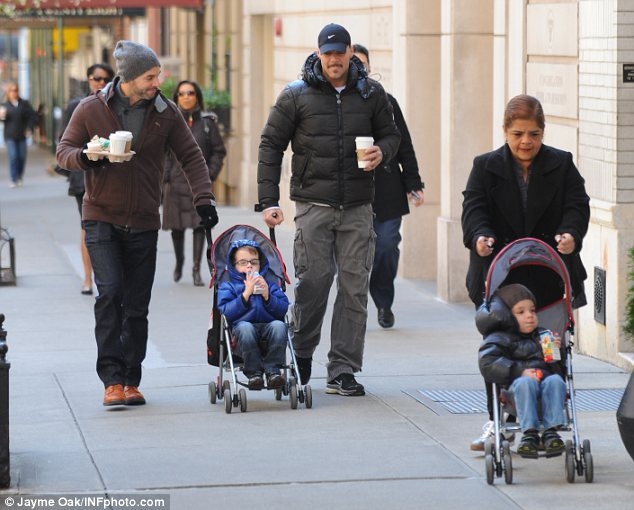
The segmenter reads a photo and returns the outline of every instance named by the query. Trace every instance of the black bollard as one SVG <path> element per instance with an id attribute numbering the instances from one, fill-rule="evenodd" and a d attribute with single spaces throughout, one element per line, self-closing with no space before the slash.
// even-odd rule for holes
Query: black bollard
<path id="1" fill-rule="evenodd" d="M 9 440 L 9 375 L 10 363 L 6 363 L 6 354 L 8 350 L 6 342 L 7 332 L 3 329 L 4 315 L 0 313 L 0 489 L 8 488 L 10 485 L 10 463 Z"/>
<path id="2" fill-rule="evenodd" d="M 630 378 L 625 390 L 617 412 L 617 421 L 622 441 L 626 449 L 634 461 L 634 372 Z"/>

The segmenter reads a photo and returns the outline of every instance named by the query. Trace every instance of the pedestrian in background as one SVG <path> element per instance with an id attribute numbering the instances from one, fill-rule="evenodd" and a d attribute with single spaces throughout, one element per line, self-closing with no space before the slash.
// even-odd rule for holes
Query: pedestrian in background
<path id="1" fill-rule="evenodd" d="M 102 63 L 97 63 L 88 67 L 86 72 L 88 83 L 90 90 L 89 94 L 95 93 L 113 80 L 114 76 L 114 71 L 108 64 Z M 58 165 L 55 170 L 58 173 L 66 176 L 69 183 L 68 194 L 76 199 L 81 221 L 83 196 L 85 191 L 84 176 L 84 172 L 73 172 L 62 168 Z M 92 266 L 89 254 L 85 244 L 85 232 L 82 222 L 81 229 L 81 238 L 80 245 L 82 262 L 84 273 L 84 279 L 81 294 L 86 295 L 93 295 Z M 75 109 L 82 98 L 75 98 L 69 102 L 62 116 L 62 120 L 60 137 L 61 137 Z"/>
<path id="2" fill-rule="evenodd" d="M 27 156 L 27 138 L 38 124 L 38 115 L 28 100 L 20 97 L 18 83 L 10 82 L 6 85 L 4 101 L 0 106 L 0 121 L 4 121 L 4 137 L 8 152 L 11 181 L 9 187 L 22 186 Z"/>
<path id="3" fill-rule="evenodd" d="M 375 215 L 373 225 L 376 236 L 375 253 L 369 286 L 369 290 L 378 312 L 378 324 L 384 328 L 390 328 L 394 325 L 395 319 L 392 309 L 395 294 L 394 281 L 397 275 L 400 254 L 399 245 L 402 239 L 400 233 L 402 217 L 410 213 L 408 201 L 416 208 L 424 203 L 424 185 L 420 177 L 418 164 L 408 128 L 397 100 L 389 92 L 388 94 L 394 113 L 394 120 L 401 134 L 401 141 L 396 157 L 392 158 L 387 165 L 381 165 L 375 171 L 375 194 L 373 208 Z M 368 73 L 371 73 L 369 50 L 361 44 L 354 44 L 353 49 L 355 54 L 364 65 Z"/>
<path id="4" fill-rule="evenodd" d="M 145 398 L 139 390 L 148 337 L 148 312 L 156 266 L 158 231 L 160 224 L 159 208 L 166 149 L 171 149 L 179 161 L 192 189 L 195 205 L 204 227 L 211 228 L 217 224 L 218 219 L 207 166 L 202 153 L 177 107 L 159 92 L 161 66 L 158 57 L 150 48 L 135 42 L 122 40 L 114 48 L 117 76 L 99 92 L 82 100 L 76 109 L 57 148 L 58 165 L 71 170 L 86 172 L 83 218 L 87 245 L 93 266 L 98 293 L 95 303 L 95 333 L 97 345 L 97 372 L 105 387 L 103 406 L 145 404 Z M 106 157 L 92 162 L 84 152 L 87 143 L 95 136 L 108 138 L 110 134 L 121 130 L 132 132 L 132 156 L 128 161 L 111 163 Z"/>
<path id="5" fill-rule="evenodd" d="M 293 153 L 290 182 L 290 198 L 296 202 L 294 254 L 294 264 L 297 280 L 292 322 L 292 337 L 302 383 L 308 383 L 311 374 L 313 354 L 321 339 L 321 331 L 333 278 L 337 277 L 337 294 L 333 310 L 326 393 L 348 396 L 365 395 L 364 386 L 356 381 L 354 374 L 362 370 L 366 326 L 369 277 L 374 257 L 375 234 L 372 228 L 375 168 L 395 156 L 401 138 L 393 119 L 392 107 L 381 85 L 369 78 L 363 65 L 353 54 L 349 32 L 342 25 L 330 24 L 322 29 L 318 37 L 318 49 L 305 60 L 300 79 L 291 83 L 280 93 L 263 130 L 259 148 L 258 181 L 259 202 L 267 225 L 272 228 L 283 222 L 284 216 L 279 204 L 279 186 L 283 155 L 290 141 Z M 373 138 L 373 144 L 361 157 L 367 166 L 359 169 L 354 138 L 368 135 Z"/>
<path id="6" fill-rule="evenodd" d="M 176 262 L 173 278 L 176 283 L 181 279 L 184 260 L 184 244 L 185 230 L 189 228 L 193 229 L 193 258 L 192 277 L 195 286 L 204 286 L 200 273 L 200 267 L 205 241 L 205 233 L 193 203 L 193 198 L 191 190 L 178 161 L 172 151 L 167 152 L 163 186 L 163 213 L 162 230 L 171 230 Z M 189 80 L 182 80 L 176 87 L 173 98 L 203 153 L 212 183 L 215 181 L 221 170 L 227 152 L 217 124 L 217 117 L 213 112 L 205 113 L 202 92 L 198 84 Z"/>

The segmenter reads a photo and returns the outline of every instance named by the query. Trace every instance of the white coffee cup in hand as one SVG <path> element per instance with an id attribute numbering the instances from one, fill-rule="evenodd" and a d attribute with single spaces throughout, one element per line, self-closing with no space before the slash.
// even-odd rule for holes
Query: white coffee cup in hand
<path id="1" fill-rule="evenodd" d="M 362 159 L 365 155 L 365 151 L 373 145 L 374 141 L 373 137 L 361 136 L 355 138 L 356 150 L 358 164 L 358 168 L 365 168 L 370 162 Z"/>

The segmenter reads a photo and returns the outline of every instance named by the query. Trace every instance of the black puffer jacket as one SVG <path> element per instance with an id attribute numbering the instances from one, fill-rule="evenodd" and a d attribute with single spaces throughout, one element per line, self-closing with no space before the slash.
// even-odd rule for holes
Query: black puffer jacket
<path id="1" fill-rule="evenodd" d="M 259 203 L 266 207 L 278 204 L 282 157 L 290 142 L 293 153 L 290 186 L 291 200 L 323 203 L 340 209 L 371 203 L 374 197 L 374 172 L 366 172 L 357 167 L 355 136 L 372 136 L 383 153 L 383 164 L 387 164 L 396 154 L 400 141 L 400 135 L 394 122 L 392 108 L 382 85 L 368 77 L 360 61 L 354 55 L 350 61 L 347 85 L 339 94 L 323 76 L 319 57 L 314 53 L 309 56 L 304 65 L 301 79 L 291 83 L 282 91 L 272 109 L 263 131 L 259 148 L 258 185 Z"/>
<path id="2" fill-rule="evenodd" d="M 563 377 L 564 371 L 562 362 L 545 363 L 539 333 L 545 329 L 537 327 L 530 335 L 523 334 L 518 331 L 517 321 L 509 309 L 495 294 L 489 304 L 485 302 L 478 310 L 476 314 L 476 326 L 484 338 L 479 349 L 479 365 L 480 371 L 486 381 L 508 386 L 528 368 L 537 368 L 542 370 L 545 378 L 550 375 L 557 374 Z M 565 359 L 562 352 L 561 360 Z"/>

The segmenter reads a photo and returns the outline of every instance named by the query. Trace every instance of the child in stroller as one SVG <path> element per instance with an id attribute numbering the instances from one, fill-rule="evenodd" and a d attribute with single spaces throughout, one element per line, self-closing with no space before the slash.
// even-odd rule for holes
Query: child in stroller
<path id="1" fill-rule="evenodd" d="M 266 377 L 266 388 L 271 389 L 282 388 L 286 382 L 280 371 L 284 365 L 288 332 L 284 319 L 289 305 L 289 300 L 278 284 L 264 279 L 269 267 L 268 260 L 256 241 L 246 239 L 242 239 L 231 242 L 227 256 L 227 269 L 229 278 L 221 282 L 218 288 L 217 308 L 227 318 L 235 343 L 235 351 L 243 360 L 243 372 L 248 379 L 248 387 L 252 390 L 259 390 L 264 388 L 263 373 Z"/>
<path id="2" fill-rule="evenodd" d="M 557 333 L 538 327 L 535 296 L 525 285 L 514 283 L 498 288 L 493 295 L 488 313 L 477 314 L 476 321 L 477 328 L 485 337 L 479 350 L 479 368 L 486 380 L 508 387 L 512 393 L 523 436 L 516 453 L 525 458 L 538 458 L 540 415 L 544 431 L 541 440 L 547 458 L 560 455 L 565 451 L 565 445 L 557 430 L 565 425 L 565 403 L 567 390 L 564 369 L 559 361 L 561 357 L 561 341 Z M 552 350 L 544 349 L 545 344 Z"/>

